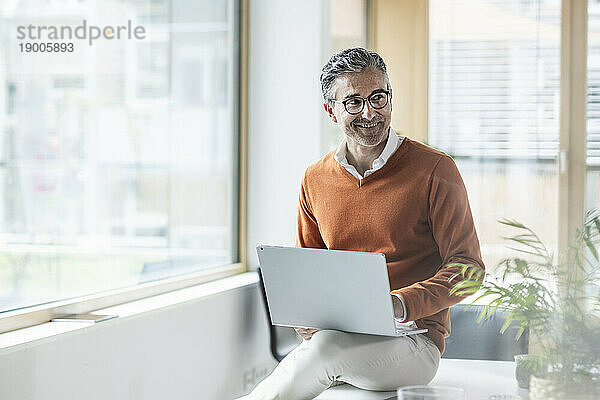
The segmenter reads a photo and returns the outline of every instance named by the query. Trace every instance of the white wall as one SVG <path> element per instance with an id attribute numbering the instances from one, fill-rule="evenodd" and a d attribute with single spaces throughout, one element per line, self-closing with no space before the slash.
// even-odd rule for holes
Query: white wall
<path id="1" fill-rule="evenodd" d="M 203 298 L 141 314 L 102 322 L 95 326 L 66 333 L 21 346 L 0 350 L 0 400 L 180 400 L 191 399 L 230 400 L 248 391 L 273 369 L 275 362 L 268 350 L 268 331 L 266 317 L 256 283 Z"/>
<path id="2" fill-rule="evenodd" d="M 258 264 L 255 248 L 257 244 L 293 245 L 295 238 L 297 204 L 301 177 L 307 166 L 321 157 L 321 123 L 322 105 L 319 78 L 323 55 L 322 48 L 325 44 L 323 31 L 324 22 L 322 17 L 326 12 L 328 3 L 320 0 L 295 1 L 250 0 L 249 114 L 248 235 L 248 257 L 250 267 Z"/>

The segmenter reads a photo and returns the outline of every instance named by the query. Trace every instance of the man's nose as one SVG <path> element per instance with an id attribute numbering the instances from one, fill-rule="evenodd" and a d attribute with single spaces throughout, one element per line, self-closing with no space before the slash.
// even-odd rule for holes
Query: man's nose
<path id="1" fill-rule="evenodd" d="M 362 117 L 366 119 L 371 120 L 375 115 L 375 110 L 368 101 L 366 101 L 362 112 Z"/>

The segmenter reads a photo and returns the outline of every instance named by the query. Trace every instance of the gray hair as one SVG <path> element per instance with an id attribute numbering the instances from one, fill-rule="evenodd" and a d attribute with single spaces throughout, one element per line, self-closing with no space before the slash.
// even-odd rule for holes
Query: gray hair
<path id="1" fill-rule="evenodd" d="M 332 56 L 327 63 L 323 66 L 320 78 L 322 93 L 325 102 L 331 105 L 335 96 L 334 89 L 334 81 L 341 75 L 352 72 L 362 72 L 365 68 L 372 67 L 376 68 L 385 74 L 386 82 L 389 89 L 389 78 L 386 70 L 386 66 L 382 58 L 377 53 L 369 51 L 363 48 L 358 47 L 344 50 Z"/>

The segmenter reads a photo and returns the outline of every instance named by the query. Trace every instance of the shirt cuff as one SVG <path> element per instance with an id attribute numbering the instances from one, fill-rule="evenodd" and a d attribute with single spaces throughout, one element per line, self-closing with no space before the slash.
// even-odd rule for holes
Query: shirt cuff
<path id="1" fill-rule="evenodd" d="M 391 294 L 399 299 L 402 305 L 403 311 L 403 318 L 398 322 L 405 322 L 407 314 L 406 305 L 403 299 L 399 294 L 395 293 L 391 293 Z"/>

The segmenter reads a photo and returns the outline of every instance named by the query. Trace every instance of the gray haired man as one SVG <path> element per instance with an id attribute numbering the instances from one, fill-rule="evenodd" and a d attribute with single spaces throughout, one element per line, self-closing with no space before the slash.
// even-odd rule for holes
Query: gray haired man
<path id="1" fill-rule="evenodd" d="M 367 390 L 394 390 L 400 386 L 426 384 L 435 376 L 450 328 L 448 308 L 463 299 L 449 294 L 449 279 L 456 271 L 453 263 L 483 264 L 464 184 L 452 159 L 442 152 L 398 134 L 390 128 L 392 91 L 384 63 L 379 55 L 361 48 L 354 48 L 335 54 L 322 69 L 321 80 L 325 111 L 346 136 L 338 148 L 307 168 L 300 189 L 296 246 L 385 253 L 395 316 L 401 322 L 413 321 L 420 328 L 428 328 L 428 333 L 401 337 L 386 337 L 329 330 L 297 329 L 303 340 L 245 400 L 291 400 L 312 399 L 337 382 L 344 382 Z"/>

